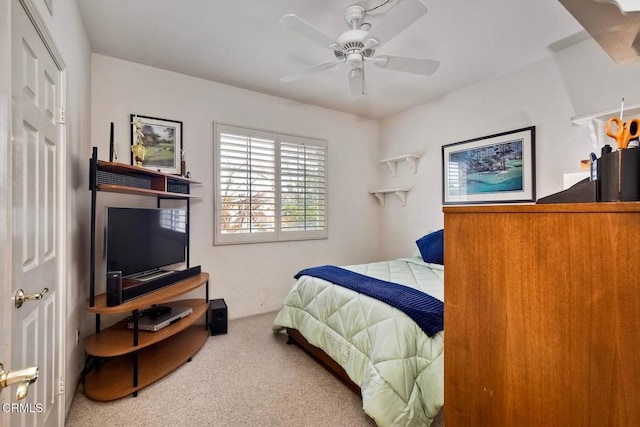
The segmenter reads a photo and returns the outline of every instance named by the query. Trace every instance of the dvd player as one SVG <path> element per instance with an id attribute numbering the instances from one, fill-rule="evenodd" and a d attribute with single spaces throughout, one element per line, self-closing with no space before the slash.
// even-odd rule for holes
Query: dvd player
<path id="1" fill-rule="evenodd" d="M 193 309 L 190 307 L 185 307 L 171 306 L 169 311 L 158 316 L 143 315 L 138 318 L 138 329 L 145 331 L 157 331 L 176 322 L 193 313 Z M 134 322 L 129 320 L 128 325 L 130 329 L 134 329 Z"/>

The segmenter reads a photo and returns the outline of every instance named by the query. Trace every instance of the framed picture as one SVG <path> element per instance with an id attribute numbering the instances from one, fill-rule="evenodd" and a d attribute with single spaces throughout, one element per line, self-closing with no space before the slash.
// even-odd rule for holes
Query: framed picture
<path id="1" fill-rule="evenodd" d="M 535 201 L 535 126 L 520 129 L 451 144 L 442 147 L 443 180 L 443 204 L 467 204 L 529 202 Z"/>
<path id="2" fill-rule="evenodd" d="M 146 149 L 146 153 L 142 163 L 142 167 L 166 173 L 175 174 L 181 174 L 181 156 L 183 147 L 182 142 L 182 121 L 177 121 L 157 118 L 131 114 L 131 145 L 133 146 L 136 142 L 136 130 L 135 121 L 140 118 L 143 143 Z M 131 154 L 131 164 L 134 165 L 134 158 Z"/>

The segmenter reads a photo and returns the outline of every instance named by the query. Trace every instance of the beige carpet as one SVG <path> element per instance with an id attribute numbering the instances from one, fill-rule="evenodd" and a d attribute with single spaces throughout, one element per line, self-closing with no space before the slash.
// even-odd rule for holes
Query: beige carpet
<path id="1" fill-rule="evenodd" d="M 271 325 L 276 313 L 230 321 L 227 335 L 209 337 L 204 347 L 186 364 L 168 376 L 141 390 L 136 398 L 128 397 L 112 402 L 95 402 L 86 398 L 79 389 L 73 400 L 66 425 L 70 427 L 92 426 L 234 426 L 375 426 L 374 422 L 363 413 L 361 400 L 299 348 L 287 345 L 285 334 L 271 334 Z M 442 421 L 438 420 L 433 426 L 443 426 Z"/>

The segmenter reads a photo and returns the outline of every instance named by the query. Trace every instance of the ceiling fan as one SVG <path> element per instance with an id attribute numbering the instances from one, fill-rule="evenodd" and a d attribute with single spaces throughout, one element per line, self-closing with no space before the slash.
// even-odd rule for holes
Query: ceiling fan
<path id="1" fill-rule="evenodd" d="M 377 66 L 388 69 L 424 75 L 431 75 L 439 68 L 439 61 L 430 59 L 422 59 L 376 54 L 376 49 L 427 13 L 426 7 L 418 0 L 401 0 L 373 29 L 369 23 L 364 22 L 367 13 L 375 8 L 367 10 L 360 4 L 351 5 L 345 9 L 344 17 L 350 29 L 339 35 L 334 39 L 316 28 L 301 18 L 293 14 L 287 14 L 280 19 L 280 24 L 333 51 L 336 59 L 288 75 L 279 79 L 284 82 L 291 82 L 321 71 L 328 70 L 344 62 L 349 66 L 348 78 L 351 95 L 355 97 L 365 94 L 364 62 L 371 62 Z"/>

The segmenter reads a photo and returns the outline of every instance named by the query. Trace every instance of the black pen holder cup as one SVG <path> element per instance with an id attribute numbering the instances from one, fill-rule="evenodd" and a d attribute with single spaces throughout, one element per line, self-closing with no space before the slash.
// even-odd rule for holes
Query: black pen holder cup
<path id="1" fill-rule="evenodd" d="M 640 148 L 632 148 L 630 149 L 621 149 L 602 155 L 597 161 L 597 201 L 602 202 L 631 201 L 640 201 Z"/>

